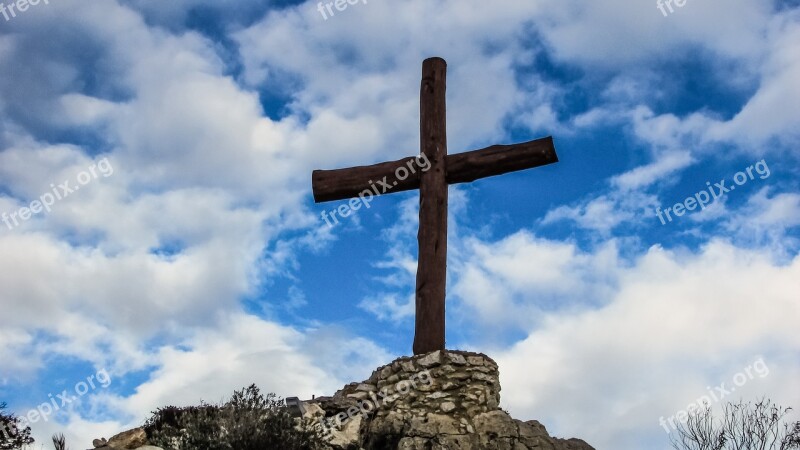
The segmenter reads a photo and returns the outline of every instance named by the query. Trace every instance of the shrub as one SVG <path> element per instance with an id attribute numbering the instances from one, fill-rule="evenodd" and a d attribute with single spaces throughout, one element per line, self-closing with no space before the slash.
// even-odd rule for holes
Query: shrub
<path id="1" fill-rule="evenodd" d="M 55 448 L 55 450 L 67 450 L 65 436 L 62 434 L 56 434 L 52 436 L 52 440 Z"/>
<path id="2" fill-rule="evenodd" d="M 27 427 L 23 429 L 19 429 L 19 419 L 12 414 L 6 414 L 1 411 L 7 407 L 7 403 L 0 403 L 0 450 L 5 450 L 18 449 L 25 445 L 33 443 L 34 439 L 30 437 L 31 429 Z"/>
<path id="3" fill-rule="evenodd" d="M 708 405 L 704 408 L 690 414 L 686 423 L 679 423 L 675 434 L 670 436 L 673 448 L 680 450 L 783 450 L 800 449 L 800 421 L 793 423 L 787 423 L 783 420 L 791 408 L 784 408 L 773 403 L 767 398 L 755 403 L 729 403 L 724 406 L 721 418 L 716 419 Z"/>
<path id="4" fill-rule="evenodd" d="M 205 403 L 195 406 L 182 408 L 170 406 L 156 410 L 144 425 L 150 443 L 167 449 L 250 450 L 279 449 L 286 450 L 314 450 L 326 448 L 322 433 L 309 422 L 294 419 L 284 406 L 284 402 L 273 394 L 262 395 L 254 384 L 240 391 L 235 391 L 230 400 L 220 405 L 213 405 Z"/>

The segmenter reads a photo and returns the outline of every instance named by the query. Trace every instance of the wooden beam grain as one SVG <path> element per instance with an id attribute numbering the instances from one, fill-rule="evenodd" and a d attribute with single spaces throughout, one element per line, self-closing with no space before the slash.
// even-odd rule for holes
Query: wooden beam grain
<path id="1" fill-rule="evenodd" d="M 423 61 L 423 73 L 421 87 L 421 112 L 420 121 L 421 151 L 430 162 L 431 168 L 420 175 L 420 199 L 418 240 L 419 250 L 416 283 L 416 317 L 413 353 L 417 355 L 445 349 L 445 297 L 447 250 L 447 227 L 448 195 L 446 158 L 447 154 L 445 93 L 446 89 L 446 62 L 440 58 L 430 58 Z"/>
<path id="2" fill-rule="evenodd" d="M 417 164 L 416 157 L 408 157 L 400 160 L 365 166 L 331 170 L 313 170 L 312 175 L 312 187 L 315 203 L 354 198 L 364 191 L 372 189 L 372 185 L 377 181 L 386 179 L 390 184 L 396 183 L 390 192 L 400 192 L 419 188 L 419 174 L 421 170 Z M 397 168 L 409 166 L 416 167 L 417 171 L 404 180 L 398 179 L 396 175 Z"/>
<path id="3" fill-rule="evenodd" d="M 479 179 L 532 168 L 554 163 L 558 161 L 552 138 L 547 137 L 527 142 L 508 145 L 497 145 L 482 149 L 446 156 L 446 180 L 448 184 L 453 184 L 469 182 Z M 400 160 L 371 165 L 331 170 L 315 170 L 312 174 L 312 186 L 315 203 L 353 198 L 371 187 L 371 182 L 385 179 L 392 183 L 397 182 L 389 193 L 418 189 L 420 182 L 419 176 L 423 167 L 416 157 L 407 157 Z M 402 167 L 415 167 L 417 171 L 402 181 L 396 175 L 397 169 Z"/>
<path id="4" fill-rule="evenodd" d="M 447 184 L 453 184 L 469 182 L 479 179 L 532 168 L 557 162 L 558 158 L 553 143 L 552 136 L 523 143 L 508 145 L 496 145 L 484 149 L 450 155 L 447 159 Z"/>

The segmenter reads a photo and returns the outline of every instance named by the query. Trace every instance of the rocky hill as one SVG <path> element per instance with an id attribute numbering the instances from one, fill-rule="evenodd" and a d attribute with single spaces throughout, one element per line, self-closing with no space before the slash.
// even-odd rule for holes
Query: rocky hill
<path id="1" fill-rule="evenodd" d="M 322 397 L 303 402 L 292 402 L 297 413 L 319 426 L 328 437 L 331 450 L 587 450 L 595 450 L 581 439 L 560 439 L 549 436 L 544 426 L 535 420 L 525 422 L 512 418 L 499 407 L 500 397 L 499 373 L 497 364 L 485 354 L 455 351 L 438 351 L 429 354 L 401 358 L 375 370 L 366 381 L 350 384 L 330 397 Z M 109 440 L 95 440 L 95 448 L 155 450 L 149 444 L 142 429 L 124 433 Z"/>

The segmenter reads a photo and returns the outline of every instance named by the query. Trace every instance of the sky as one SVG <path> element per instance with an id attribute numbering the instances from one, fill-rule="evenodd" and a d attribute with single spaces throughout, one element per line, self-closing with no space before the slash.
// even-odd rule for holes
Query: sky
<path id="1" fill-rule="evenodd" d="M 559 163 L 449 187 L 447 348 L 483 352 L 498 361 L 502 382 L 501 406 L 521 420 L 539 419 L 554 436 L 582 438 L 600 450 L 669 449 L 670 422 L 703 397 L 718 409 L 724 402 L 765 398 L 800 409 L 800 84 L 800 2 L 793 0 L 666 1 L 506 0 L 362 0 L 329 9 L 317 2 L 245 0 L 43 0 L 30 4 L 0 0 L 0 397 L 16 415 L 29 417 L 38 448 L 60 431 L 74 448 L 141 424 L 156 407 L 220 401 L 251 382 L 282 397 L 330 395 L 347 383 L 367 379 L 374 368 L 412 352 L 419 193 L 411 191 L 381 196 L 331 226 L 322 216 L 347 202 L 313 203 L 311 171 L 373 164 L 419 153 L 419 95 L 422 60 L 436 55 L 447 60 L 447 133 L 450 154 L 553 135 Z"/>

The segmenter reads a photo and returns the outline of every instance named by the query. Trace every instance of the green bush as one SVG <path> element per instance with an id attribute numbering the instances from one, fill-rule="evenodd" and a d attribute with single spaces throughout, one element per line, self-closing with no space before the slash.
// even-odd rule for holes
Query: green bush
<path id="1" fill-rule="evenodd" d="M 266 450 L 270 449 L 293 450 L 314 450 L 326 448 L 324 439 L 320 431 L 307 421 L 299 421 L 291 416 L 284 405 L 283 401 L 271 393 L 264 396 L 254 384 L 240 391 L 235 391 L 230 400 L 220 405 L 211 405 L 206 403 L 196 406 L 181 408 L 170 406 L 156 410 L 153 415 L 145 424 L 145 430 L 151 444 L 167 449 L 247 450 Z"/>

